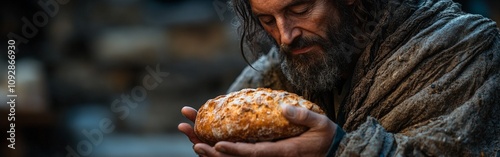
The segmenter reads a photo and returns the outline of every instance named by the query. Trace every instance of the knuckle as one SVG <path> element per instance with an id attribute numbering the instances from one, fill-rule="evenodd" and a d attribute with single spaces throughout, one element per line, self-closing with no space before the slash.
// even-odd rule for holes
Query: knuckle
<path id="1" fill-rule="evenodd" d="M 297 109 L 296 112 L 297 120 L 301 121 L 305 121 L 309 119 L 310 117 L 308 110 L 300 108 L 301 109 Z"/>
<path id="2" fill-rule="evenodd" d="M 322 118 L 320 119 L 319 119 L 317 124 L 318 128 L 328 128 L 329 124 L 330 124 L 329 121 L 329 120 Z"/>

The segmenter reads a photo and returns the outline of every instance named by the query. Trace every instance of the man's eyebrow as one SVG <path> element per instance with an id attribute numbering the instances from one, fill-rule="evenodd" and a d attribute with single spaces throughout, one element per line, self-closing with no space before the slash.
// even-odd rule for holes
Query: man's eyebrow
<path id="1" fill-rule="evenodd" d="M 255 13 L 254 11 L 254 15 L 257 17 L 266 16 L 270 16 L 268 14 L 262 13 Z"/>
<path id="2" fill-rule="evenodd" d="M 289 8 L 295 6 L 301 5 L 305 3 L 307 3 L 312 1 L 314 0 L 296 0 L 292 2 L 291 3 L 284 7 L 284 9 Z"/>

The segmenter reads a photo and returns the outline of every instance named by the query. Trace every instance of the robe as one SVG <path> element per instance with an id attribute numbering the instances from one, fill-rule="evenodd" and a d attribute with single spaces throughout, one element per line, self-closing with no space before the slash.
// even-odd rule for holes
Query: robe
<path id="1" fill-rule="evenodd" d="M 348 133 L 343 137 L 335 156 L 500 156 L 500 32 L 493 21 L 484 17 L 463 12 L 458 4 L 450 0 L 373 0 L 386 6 L 373 30 L 369 35 L 371 40 L 364 45 L 350 81 L 348 93 L 335 113 L 329 113 L 332 120 L 341 126 Z M 276 49 L 275 49 L 252 64 L 255 69 L 247 67 L 229 89 L 229 92 L 247 88 L 263 87 L 295 91 L 281 71 Z"/>

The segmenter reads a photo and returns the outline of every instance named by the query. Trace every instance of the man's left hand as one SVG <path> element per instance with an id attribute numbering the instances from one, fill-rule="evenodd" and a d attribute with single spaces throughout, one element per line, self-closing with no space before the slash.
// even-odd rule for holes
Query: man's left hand
<path id="1" fill-rule="evenodd" d="M 305 126 L 310 128 L 309 130 L 299 136 L 286 139 L 274 142 L 244 143 L 236 142 L 237 143 L 223 141 L 218 143 L 213 147 L 204 143 L 198 143 L 194 145 L 195 152 L 202 156 L 219 156 L 223 157 L 228 156 L 301 156 L 325 156 L 331 144 L 337 125 L 330 120 L 325 116 L 314 112 L 304 108 L 295 107 L 287 105 L 283 105 L 283 115 L 292 123 Z"/>

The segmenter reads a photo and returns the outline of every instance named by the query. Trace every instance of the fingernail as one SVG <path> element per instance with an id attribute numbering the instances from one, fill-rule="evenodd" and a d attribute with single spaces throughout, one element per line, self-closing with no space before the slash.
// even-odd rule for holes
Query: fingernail
<path id="1" fill-rule="evenodd" d="M 227 150 L 222 147 L 218 147 L 217 150 L 218 151 L 222 153 L 225 153 L 226 151 Z"/>
<path id="2" fill-rule="evenodd" d="M 283 108 L 285 112 L 285 116 L 290 117 L 288 118 L 292 118 L 295 116 L 296 112 L 296 109 L 295 111 L 294 107 L 287 105 L 282 105 L 282 109 Z"/>
<path id="3" fill-rule="evenodd" d="M 199 155 L 205 155 L 205 152 L 202 150 L 198 150 L 195 152 Z"/>
<path id="4" fill-rule="evenodd" d="M 202 156 L 206 154 L 204 150 L 202 149 L 195 149 L 195 151 L 198 155 L 202 155 Z"/>

